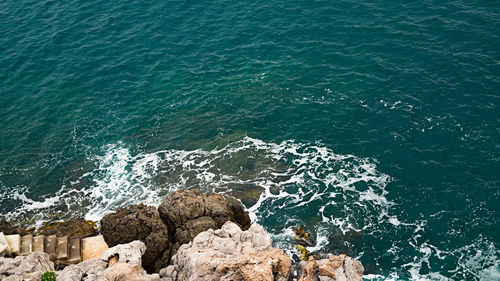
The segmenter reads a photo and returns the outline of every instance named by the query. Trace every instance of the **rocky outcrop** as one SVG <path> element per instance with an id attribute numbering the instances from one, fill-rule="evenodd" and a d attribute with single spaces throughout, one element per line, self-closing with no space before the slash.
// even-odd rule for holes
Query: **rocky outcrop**
<path id="1" fill-rule="evenodd" d="M 46 236 L 51 235 L 55 235 L 58 237 L 66 236 L 75 237 L 80 237 L 93 236 L 98 234 L 97 230 L 96 223 L 92 221 L 88 221 L 81 218 L 72 219 L 62 222 L 55 222 L 45 225 L 37 231 L 37 235 L 44 235 Z"/>
<path id="2" fill-rule="evenodd" d="M 0 258 L 0 280 L 5 281 L 39 281 L 45 271 L 54 271 L 54 264 L 50 260 L 49 255 L 45 253 L 32 253 L 27 256 L 18 256 L 14 258 Z"/>
<path id="3" fill-rule="evenodd" d="M 147 274 L 141 265 L 141 256 L 145 253 L 146 249 L 145 244 L 139 241 L 135 241 L 130 243 L 119 245 L 104 251 L 101 257 L 81 262 L 79 264 L 67 266 L 64 270 L 57 272 L 56 279 L 67 281 L 123 281 L 160 281 L 159 274 Z"/>
<path id="4" fill-rule="evenodd" d="M 173 239 L 172 243 L 174 246 L 173 254 L 180 245 L 193 240 L 196 235 L 203 231 L 210 229 L 219 229 L 226 221 L 231 221 L 239 225 L 242 228 L 247 230 L 250 225 L 250 219 L 243 206 L 240 202 L 233 198 L 227 197 L 217 194 L 204 194 L 197 190 L 179 190 L 170 195 L 158 208 L 159 213 L 162 220 L 167 226 Z"/>
<path id="5" fill-rule="evenodd" d="M 160 271 L 160 275 L 164 281 L 189 281 L 202 280 L 211 281 L 222 280 L 227 281 L 231 280 L 238 281 L 270 281 L 277 280 L 281 281 L 290 280 L 292 273 L 292 261 L 282 250 L 271 247 L 272 243 L 271 238 L 260 225 L 254 224 L 246 231 L 242 231 L 238 225 L 228 220 L 219 230 L 210 229 L 200 233 L 195 237 L 192 243 L 182 245 L 172 260 L 172 265 Z"/>
<path id="6" fill-rule="evenodd" d="M 300 277 L 297 281 L 311 281 L 315 280 L 326 281 L 362 281 L 364 269 L 360 262 L 344 255 L 337 256 L 331 256 L 327 259 L 322 259 L 316 260 L 311 256 L 307 262 L 303 261 L 298 264 L 298 274 Z"/>
<path id="7" fill-rule="evenodd" d="M 2 232 L 6 235 L 12 235 L 14 234 L 25 235 L 29 234 L 29 231 L 21 227 L 14 227 L 10 225 L 7 221 L 2 219 L 1 221 L 0 219 L 0 232 Z"/>
<path id="8" fill-rule="evenodd" d="M 146 250 L 142 259 L 142 266 L 149 272 L 157 272 L 162 268 L 167 266 L 170 258 L 170 246 L 169 233 L 167 227 L 162 221 L 155 207 L 139 204 L 118 209 L 115 213 L 107 215 L 101 219 L 101 231 L 108 246 L 112 247 L 117 245 L 131 242 L 135 240 L 139 240 L 145 243 Z"/>

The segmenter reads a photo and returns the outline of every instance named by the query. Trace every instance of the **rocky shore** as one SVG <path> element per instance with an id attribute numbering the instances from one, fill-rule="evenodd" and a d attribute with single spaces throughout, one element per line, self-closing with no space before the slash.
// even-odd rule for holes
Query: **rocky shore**
<path id="1" fill-rule="evenodd" d="M 100 222 L 100 237 L 96 226 L 82 219 L 76 219 L 54 224 L 48 224 L 36 233 L 53 237 L 90 237 L 81 241 L 90 241 L 80 249 L 82 253 L 81 262 L 75 263 L 44 253 L 35 251 L 23 254 L 3 251 L 13 257 L 0 257 L 0 281 L 41 280 L 44 273 L 54 271 L 57 281 L 101 281 L 120 280 L 191 281 L 200 280 L 213 281 L 217 280 L 254 281 L 266 280 L 273 281 L 305 281 L 362 280 L 363 268 L 360 262 L 344 255 L 326 257 L 322 258 L 307 255 L 308 261 L 295 262 L 280 249 L 272 247 L 272 239 L 262 226 L 252 223 L 244 208 L 236 199 L 216 194 L 203 194 L 197 190 L 183 190 L 172 193 L 158 208 L 141 204 L 118 209 L 115 213 L 104 216 Z M 6 221 L 0 221 L 0 231 L 7 235 L 26 235 L 30 231 L 20 228 L 11 227 Z"/>

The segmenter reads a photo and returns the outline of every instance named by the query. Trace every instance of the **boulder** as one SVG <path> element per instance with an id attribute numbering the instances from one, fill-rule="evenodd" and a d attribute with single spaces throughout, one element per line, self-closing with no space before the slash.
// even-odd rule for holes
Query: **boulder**
<path id="1" fill-rule="evenodd" d="M 30 232 L 25 229 L 20 227 L 12 227 L 7 221 L 2 219 L 1 221 L 0 219 L 0 232 L 2 232 L 6 235 L 11 235 L 13 234 L 26 235 Z"/>
<path id="2" fill-rule="evenodd" d="M 26 256 L 18 256 L 14 258 L 0 258 L 0 280 L 5 281 L 3 280 L 9 281 L 18 280 L 35 281 L 39 281 L 45 271 L 54 271 L 54 264 L 50 260 L 48 254 L 44 253 L 32 253 Z"/>
<path id="3" fill-rule="evenodd" d="M 77 264 L 68 266 L 61 271 L 57 272 L 56 280 L 75 281 L 107 281 L 111 280 L 118 281 L 161 281 L 158 274 L 148 275 L 146 271 L 141 267 L 142 261 L 141 256 L 146 252 L 146 247 L 144 243 L 140 241 L 134 241 L 130 243 L 118 245 L 107 250 L 105 250 L 99 258 L 87 260 Z"/>
<path id="4" fill-rule="evenodd" d="M 250 225 L 251 221 L 242 204 L 234 198 L 227 197 L 217 194 L 204 194 L 197 190 L 179 190 L 170 195 L 158 208 L 159 213 L 162 220 L 167 226 L 173 239 L 174 249 L 173 254 L 180 245 L 189 242 L 198 234 L 209 229 L 219 229 L 226 221 L 231 221 L 239 225 L 242 228 L 247 230 Z"/>
<path id="5" fill-rule="evenodd" d="M 303 261 L 299 263 L 298 267 L 299 281 L 310 281 L 314 280 L 329 281 L 362 281 L 364 269 L 360 262 L 342 254 L 337 256 L 331 256 L 327 259 L 316 259 L 311 256 L 307 262 Z"/>
<path id="6" fill-rule="evenodd" d="M 142 266 L 149 272 L 157 272 L 168 264 L 170 257 L 170 248 L 169 235 L 167 227 L 162 221 L 155 207 L 139 204 L 118 209 L 115 213 L 106 215 L 101 221 L 101 231 L 107 244 L 110 247 L 131 242 L 135 240 L 139 240 L 146 244 L 146 250 L 142 259 Z"/>
<path id="7" fill-rule="evenodd" d="M 276 280 L 283 281 L 290 279 L 292 272 L 292 261 L 282 250 L 271 247 L 272 239 L 260 225 L 254 224 L 246 231 L 242 231 L 238 225 L 228 220 L 219 230 L 210 229 L 198 234 L 191 243 L 182 245 L 172 260 L 172 265 L 160 271 L 161 280 L 176 281 L 189 281 L 202 280 L 211 281 L 222 280 L 227 281 L 231 280 L 238 281 L 272 281 Z"/>
<path id="8" fill-rule="evenodd" d="M 66 236 L 75 237 L 80 237 L 93 236 L 98 234 L 96 224 L 94 221 L 88 221 L 81 218 L 77 218 L 61 222 L 54 222 L 47 224 L 43 226 L 37 231 L 37 235 L 43 235 L 47 236 L 51 235 L 55 235 L 58 237 Z"/>

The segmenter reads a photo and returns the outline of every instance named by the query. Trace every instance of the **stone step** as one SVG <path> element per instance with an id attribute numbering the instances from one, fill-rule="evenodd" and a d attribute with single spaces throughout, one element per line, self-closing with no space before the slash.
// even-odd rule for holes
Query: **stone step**
<path id="1" fill-rule="evenodd" d="M 3 232 L 0 232 L 0 245 L 2 245 L 2 249 L 0 253 L 0 255 L 10 255 L 12 251 L 11 252 L 11 248 Z"/>
<path id="2" fill-rule="evenodd" d="M 56 235 L 49 235 L 51 236 L 46 236 L 44 240 L 44 252 L 48 254 L 50 259 L 54 260 L 56 257 L 56 244 L 57 240 Z"/>
<path id="3" fill-rule="evenodd" d="M 65 237 L 59 237 L 57 238 L 56 255 L 56 259 L 68 259 L 68 236 L 63 236 Z"/>
<path id="4" fill-rule="evenodd" d="M 11 249 L 12 254 L 19 255 L 20 253 L 21 237 L 19 234 L 16 234 L 12 235 L 7 235 L 5 236 L 9 245 Z"/>
<path id="5" fill-rule="evenodd" d="M 98 235 L 100 236 L 95 236 L 82 239 L 81 251 L 82 253 L 82 259 L 83 261 L 94 258 L 100 257 L 105 250 L 109 248 L 105 241 L 102 235 Z"/>
<path id="6" fill-rule="evenodd" d="M 44 252 L 44 237 L 43 235 L 40 235 L 33 237 L 33 252 Z"/>
<path id="7" fill-rule="evenodd" d="M 76 237 L 72 237 L 70 238 L 69 239 L 69 257 L 68 261 L 71 263 L 77 263 L 81 261 L 81 239 Z"/>
<path id="8" fill-rule="evenodd" d="M 33 252 L 33 236 L 31 235 L 26 235 L 21 237 L 21 245 L 20 254 L 23 255 L 27 255 Z"/>

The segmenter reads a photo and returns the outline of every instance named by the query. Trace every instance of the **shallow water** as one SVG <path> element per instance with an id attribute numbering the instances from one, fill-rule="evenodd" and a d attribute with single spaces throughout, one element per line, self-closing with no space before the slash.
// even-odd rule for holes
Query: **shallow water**
<path id="1" fill-rule="evenodd" d="M 0 2 L 0 117 L 2 128 L 0 143 L 0 214 L 8 219 L 28 224 L 79 216 L 96 220 L 120 206 L 140 202 L 157 205 L 172 190 L 192 187 L 238 196 L 248 207 L 253 219 L 272 233 L 276 244 L 293 253 L 291 228 L 300 223 L 313 232 L 318 244 L 316 248 L 329 253 L 347 253 L 362 260 L 370 279 L 499 280 L 500 118 L 500 3 L 496 1 L 288 1 L 65 1 L 7 1 Z"/>

